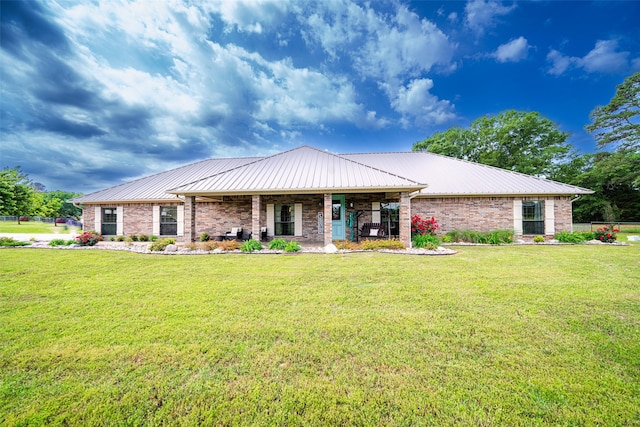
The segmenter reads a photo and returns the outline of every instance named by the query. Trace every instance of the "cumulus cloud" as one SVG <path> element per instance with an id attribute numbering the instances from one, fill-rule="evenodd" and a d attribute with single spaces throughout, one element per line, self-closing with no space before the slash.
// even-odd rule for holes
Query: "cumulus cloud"
<path id="1" fill-rule="evenodd" d="M 418 123 L 425 124 L 441 124 L 455 118 L 453 111 L 453 107 L 448 100 L 440 100 L 429 92 L 434 86 L 432 79 L 425 78 L 412 80 L 407 86 L 400 87 L 392 103 L 395 109 L 400 112 L 406 117 L 413 117 Z"/>
<path id="2" fill-rule="evenodd" d="M 500 2 L 492 0 L 470 0 L 465 7 L 465 22 L 466 26 L 479 36 L 483 35 L 486 30 L 489 29 L 494 28 L 497 24 L 498 17 L 506 15 L 516 8 L 515 4 L 510 6 L 505 6 Z"/>
<path id="3" fill-rule="evenodd" d="M 518 62 L 527 58 L 528 50 L 531 47 L 528 43 L 527 39 L 522 36 L 498 47 L 496 51 L 493 55 L 497 60 L 499 62 Z"/>
<path id="4" fill-rule="evenodd" d="M 607 74 L 622 73 L 626 73 L 639 68 L 640 62 L 640 58 L 634 58 L 630 59 L 630 51 L 618 51 L 618 40 L 598 40 L 594 48 L 583 57 L 576 57 L 564 55 L 559 50 L 551 49 L 546 58 L 549 65 L 547 73 L 558 76 L 563 74 L 571 68 L 581 69 L 589 73 L 603 73 Z"/>
<path id="5" fill-rule="evenodd" d="M 384 9 L 352 2 L 321 2 L 314 4 L 280 0 L 193 2 L 137 2 L 37 3 L 11 2 L 3 5 L 0 62 L 3 78 L 3 162 L 23 165 L 29 174 L 56 170 L 59 164 L 66 165 L 67 187 L 83 191 L 104 187 L 106 181 L 134 178 L 191 161 L 213 156 L 269 154 L 273 148 L 299 139 L 308 132 L 331 133 L 334 126 L 349 126 L 373 130 L 399 123 L 418 125 L 438 124 L 454 116 L 452 104 L 431 94 L 434 82 L 426 74 L 453 70 L 451 59 L 456 46 L 434 23 L 421 18 L 400 3 L 384 4 Z M 381 99 L 388 101 L 381 112 L 377 103 Z M 287 25 L 296 22 L 295 32 Z M 36 160 L 28 153 L 40 153 Z M 65 188 L 64 181 L 53 185 Z"/>

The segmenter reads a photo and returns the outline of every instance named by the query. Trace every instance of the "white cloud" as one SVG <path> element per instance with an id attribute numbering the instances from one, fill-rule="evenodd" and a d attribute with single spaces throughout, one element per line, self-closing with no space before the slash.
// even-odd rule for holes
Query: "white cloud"
<path id="1" fill-rule="evenodd" d="M 528 49 L 531 47 L 528 43 L 527 39 L 522 36 L 498 47 L 496 51 L 493 55 L 499 62 L 517 62 L 522 60 L 526 58 L 528 53 Z"/>
<path id="2" fill-rule="evenodd" d="M 217 0 L 210 4 L 212 11 L 220 14 L 229 27 L 228 29 L 237 28 L 240 32 L 261 33 L 280 23 L 286 14 L 291 2 L 287 0 Z"/>
<path id="3" fill-rule="evenodd" d="M 554 75 L 561 75 L 571 68 L 575 68 L 582 69 L 589 73 L 626 73 L 639 68 L 640 62 L 640 57 L 630 59 L 630 51 L 618 51 L 618 42 L 615 40 L 598 40 L 594 48 L 583 57 L 577 57 L 567 56 L 556 50 L 552 49 L 547 56 L 547 62 L 551 63 L 547 73 Z"/>
<path id="4" fill-rule="evenodd" d="M 412 80 L 407 86 L 403 86 L 398 89 L 395 98 L 392 103 L 394 109 L 402 114 L 405 119 L 405 124 L 410 125 L 409 117 L 419 125 L 441 124 L 455 118 L 453 107 L 449 101 L 439 99 L 429 92 L 433 87 L 433 81 L 427 78 Z"/>
<path id="5" fill-rule="evenodd" d="M 551 63 L 548 73 L 554 75 L 561 75 L 574 63 L 576 58 L 572 58 L 565 56 L 560 52 L 554 49 L 552 49 L 548 54 L 546 58 L 547 62 Z"/>
<path id="6" fill-rule="evenodd" d="M 486 30 L 496 26 L 497 17 L 506 15 L 516 8 L 515 4 L 511 6 L 503 6 L 500 2 L 492 0 L 470 0 L 465 7 L 465 22 L 468 27 L 479 36 L 483 35 Z"/>

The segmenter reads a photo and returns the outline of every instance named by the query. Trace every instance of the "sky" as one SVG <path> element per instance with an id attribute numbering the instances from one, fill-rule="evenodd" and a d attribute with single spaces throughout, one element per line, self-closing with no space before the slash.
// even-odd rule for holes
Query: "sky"
<path id="1" fill-rule="evenodd" d="M 443 2 L 373 1 L 369 2 L 276 0 L 144 1 L 108 1 L 80 2 L 68 1 L 1 1 L 0 6 L 0 168 L 17 166 L 47 189 L 87 193 L 207 158 L 265 156 L 307 144 L 334 153 L 410 151 L 414 143 L 454 126 L 466 127 L 476 118 L 508 110 L 537 111 L 571 134 L 568 141 L 581 153 L 595 152 L 594 139 L 583 130 L 595 105 L 606 105 L 623 79 L 640 69 L 640 1 L 544 1 L 502 2 L 490 0 Z"/>

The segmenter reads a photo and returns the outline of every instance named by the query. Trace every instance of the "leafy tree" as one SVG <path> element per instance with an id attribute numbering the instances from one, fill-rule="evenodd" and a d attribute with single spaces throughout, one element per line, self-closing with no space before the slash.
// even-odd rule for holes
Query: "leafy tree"
<path id="1" fill-rule="evenodd" d="M 623 83 L 618 86 L 615 94 L 607 106 L 598 106 L 591 112 L 590 117 L 593 122 L 585 127 L 588 132 L 593 133 L 599 148 L 616 146 L 623 150 L 640 150 L 640 70 L 625 79 Z"/>
<path id="2" fill-rule="evenodd" d="M 74 218 L 78 218 L 82 215 L 82 210 L 71 203 L 67 200 L 83 195 L 80 193 L 67 192 L 63 191 L 57 190 L 44 193 L 43 198 L 45 203 L 51 206 L 58 206 L 51 215 L 46 215 L 51 217 Z"/>
<path id="3" fill-rule="evenodd" d="M 414 145 L 413 151 L 426 151 L 533 175 L 550 177 L 556 170 L 557 164 L 566 161 L 572 152 L 572 146 L 566 142 L 570 134 L 559 130 L 557 124 L 535 112 L 508 110 L 493 116 L 483 116 L 473 121 L 468 129 L 456 127 L 434 135 Z"/>
<path id="4" fill-rule="evenodd" d="M 13 216 L 30 215 L 33 210 L 33 201 L 35 194 L 30 181 L 25 173 L 23 173 L 20 167 L 10 168 L 5 168 L 0 171 L 0 215 Z"/>
<path id="5" fill-rule="evenodd" d="M 640 171 L 640 152 L 632 150 L 620 150 L 615 152 L 602 152 L 583 156 L 587 163 L 582 172 L 569 182 L 573 184 L 592 189 L 596 193 L 589 195 L 585 195 L 579 200 L 574 203 L 574 220 L 580 222 L 617 220 L 622 221 L 635 221 L 640 220 L 640 182 L 638 182 L 638 171 Z M 612 214 L 613 218 L 609 218 Z"/>

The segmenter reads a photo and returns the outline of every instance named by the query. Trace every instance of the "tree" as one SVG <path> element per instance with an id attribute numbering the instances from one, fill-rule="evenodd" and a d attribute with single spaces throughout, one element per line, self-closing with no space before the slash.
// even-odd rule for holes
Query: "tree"
<path id="1" fill-rule="evenodd" d="M 20 167 L 11 168 L 7 168 L 0 170 L 0 215 L 12 216 L 31 215 L 33 208 L 33 199 L 35 194 L 27 175 L 23 173 Z"/>
<path id="2" fill-rule="evenodd" d="M 617 86 L 615 95 L 606 106 L 598 106 L 591 112 L 590 117 L 593 122 L 585 127 L 588 132 L 593 133 L 599 148 L 616 147 L 622 150 L 640 150 L 640 70 L 625 79 L 623 83 Z"/>
<path id="3" fill-rule="evenodd" d="M 550 177 L 555 171 L 558 163 L 565 162 L 573 151 L 571 145 L 566 142 L 570 134 L 560 131 L 557 124 L 535 112 L 508 110 L 493 116 L 483 116 L 473 121 L 468 129 L 454 127 L 444 132 L 438 133 L 414 145 L 413 151 L 426 151 L 493 166 L 532 175 Z"/>

